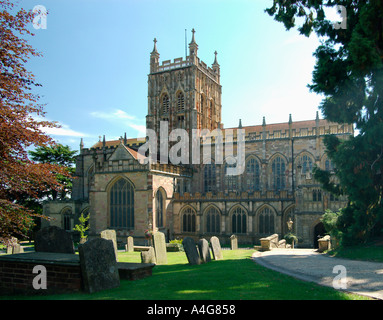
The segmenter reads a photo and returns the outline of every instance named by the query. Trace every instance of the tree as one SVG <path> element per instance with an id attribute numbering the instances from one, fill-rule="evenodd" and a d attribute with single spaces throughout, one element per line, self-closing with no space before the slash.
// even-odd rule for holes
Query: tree
<path id="1" fill-rule="evenodd" d="M 310 90 L 324 96 L 320 108 L 326 119 L 333 122 L 353 124 L 360 133 L 347 140 L 341 140 L 333 136 L 326 137 L 324 142 L 329 156 L 335 167 L 334 174 L 315 168 L 315 178 L 322 183 L 325 189 L 337 195 L 346 194 L 349 201 L 347 206 L 339 217 L 337 224 L 343 234 L 344 243 L 362 242 L 375 235 L 382 234 L 383 218 L 382 196 L 383 192 L 383 92 L 383 3 L 379 0 L 362 1 L 342 0 L 337 1 L 327 0 L 306 0 L 296 1 L 274 0 L 273 6 L 265 10 L 278 21 L 283 23 L 288 30 L 292 28 L 299 22 L 299 33 L 308 36 L 314 31 L 321 39 L 321 44 L 314 53 L 316 63 L 313 73 L 312 82 L 309 86 Z M 337 4 L 342 6 L 344 26 L 335 25 L 326 18 L 325 9 L 334 8 Z"/>
<path id="2" fill-rule="evenodd" d="M 36 162 L 41 163 L 55 164 L 58 165 L 66 170 L 70 176 L 66 176 L 62 174 L 58 173 L 56 176 L 57 180 L 61 183 L 62 187 L 60 190 L 52 189 L 54 190 L 49 190 L 43 194 L 40 198 L 43 196 L 48 196 L 52 200 L 61 199 L 65 199 L 67 195 L 71 194 L 72 188 L 72 177 L 75 173 L 75 169 L 73 166 L 76 161 L 75 155 L 78 151 L 72 151 L 69 146 L 64 146 L 61 144 L 57 144 L 52 146 L 45 146 L 37 147 L 35 151 L 30 151 L 31 159 Z"/>
<path id="3" fill-rule="evenodd" d="M 88 221 L 90 217 L 89 213 L 85 216 L 84 217 L 84 212 L 80 214 L 79 220 L 79 224 L 75 225 L 76 226 L 72 229 L 75 231 L 79 232 L 80 234 L 80 243 L 82 243 L 86 242 L 87 238 L 86 231 L 88 231 L 90 228 Z"/>
<path id="4" fill-rule="evenodd" d="M 43 105 L 38 103 L 40 97 L 33 93 L 32 89 L 40 86 L 35 80 L 34 75 L 26 69 L 25 64 L 29 58 L 42 55 L 30 46 L 25 38 L 34 35 L 27 29 L 33 20 L 33 14 L 22 9 L 16 11 L 13 4 L 8 0 L 0 0 L 0 135 L 0 241 L 14 234 L 24 236 L 36 213 L 18 204 L 17 200 L 27 197 L 37 198 L 40 192 L 49 189 L 60 189 L 61 186 L 53 172 L 68 175 L 64 168 L 59 166 L 45 163 L 35 163 L 28 158 L 27 148 L 34 146 L 46 146 L 54 144 L 53 140 L 42 131 L 42 127 L 59 127 L 54 123 L 35 119 L 44 117 Z"/>

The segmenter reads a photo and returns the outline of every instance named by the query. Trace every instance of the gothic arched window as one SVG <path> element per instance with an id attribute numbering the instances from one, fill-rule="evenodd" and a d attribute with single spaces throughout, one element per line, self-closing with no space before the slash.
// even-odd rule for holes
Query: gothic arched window
<path id="1" fill-rule="evenodd" d="M 166 94 L 164 94 L 162 98 L 162 113 L 169 113 L 170 103 L 169 96 Z"/>
<path id="2" fill-rule="evenodd" d="M 204 191 L 206 192 L 215 191 L 216 189 L 216 167 L 214 163 L 210 163 L 212 164 L 206 164 L 204 167 Z"/>
<path id="3" fill-rule="evenodd" d="M 163 227 L 164 223 L 164 217 L 165 205 L 164 196 L 160 189 L 158 190 L 156 194 L 155 202 L 156 214 L 156 226 L 159 227 Z"/>
<path id="4" fill-rule="evenodd" d="M 207 212 L 206 215 L 206 232 L 209 233 L 220 233 L 220 214 L 217 208 L 213 207 L 210 207 Z"/>
<path id="5" fill-rule="evenodd" d="M 234 209 L 232 216 L 232 233 L 246 233 L 247 231 L 247 215 L 245 210 L 240 207 L 238 207 Z"/>
<path id="6" fill-rule="evenodd" d="M 70 208 L 65 208 L 62 210 L 63 228 L 63 229 L 67 231 L 71 231 L 72 229 L 72 219 L 73 221 L 72 209 Z"/>
<path id="7" fill-rule="evenodd" d="M 313 162 L 311 158 L 312 157 L 306 156 L 308 155 L 304 155 L 300 157 L 299 165 L 300 164 L 302 168 L 301 174 L 311 173 L 312 171 L 313 166 Z"/>
<path id="8" fill-rule="evenodd" d="M 110 227 L 115 228 L 119 228 L 134 229 L 134 189 L 131 183 L 127 179 L 120 178 L 112 187 L 109 192 L 110 210 Z"/>
<path id="9" fill-rule="evenodd" d="M 260 168 L 259 163 L 255 158 L 251 158 L 247 161 L 246 166 L 246 190 L 249 192 L 253 192 L 260 189 Z"/>
<path id="10" fill-rule="evenodd" d="M 179 92 L 177 96 L 177 111 L 179 112 L 183 112 L 185 110 L 185 106 L 184 95 L 182 92 Z"/>
<path id="11" fill-rule="evenodd" d="M 231 192 L 238 191 L 238 176 L 236 175 L 228 174 L 228 169 L 231 168 L 235 168 L 236 166 L 236 164 L 230 164 L 226 162 L 225 165 L 224 177 L 225 191 L 227 192 Z"/>
<path id="12" fill-rule="evenodd" d="M 196 230 L 196 214 L 194 210 L 192 208 L 188 207 L 183 211 L 182 218 L 182 231 L 185 232 L 195 232 Z"/>
<path id="13" fill-rule="evenodd" d="M 285 164 L 284 160 L 280 157 L 278 156 L 273 160 L 272 165 L 272 182 L 274 190 L 281 190 L 285 188 Z"/>
<path id="14" fill-rule="evenodd" d="M 264 234 L 274 234 L 275 227 L 274 226 L 274 222 L 275 218 L 274 211 L 271 209 L 266 207 L 260 212 L 259 217 L 259 233 Z"/>

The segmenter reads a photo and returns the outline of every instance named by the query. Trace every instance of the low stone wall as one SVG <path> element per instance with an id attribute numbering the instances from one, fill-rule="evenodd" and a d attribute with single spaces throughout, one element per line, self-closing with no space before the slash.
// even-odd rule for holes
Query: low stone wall
<path id="1" fill-rule="evenodd" d="M 79 255 L 73 254 L 38 252 L 32 252 L 28 253 L 0 255 L 0 295 L 11 295 L 24 294 L 28 295 L 43 294 L 73 293 L 83 291 L 84 287 Z M 152 275 L 152 268 L 156 265 L 152 264 L 128 263 L 117 263 L 119 274 L 121 280 L 138 280 Z M 40 276 L 40 272 L 33 273 L 34 266 L 41 266 L 45 267 L 46 273 L 46 289 L 35 289 L 33 285 L 34 278 Z"/>
<path id="2" fill-rule="evenodd" d="M 82 281 L 81 272 L 78 255 L 68 254 L 46 253 L 23 253 L 19 254 L 0 256 L 0 295 L 25 294 L 41 294 L 64 293 L 70 293 L 82 291 Z M 43 265 L 46 270 L 46 289 L 35 289 L 33 286 L 33 281 L 40 273 L 33 273 L 33 268 L 38 265 Z"/>

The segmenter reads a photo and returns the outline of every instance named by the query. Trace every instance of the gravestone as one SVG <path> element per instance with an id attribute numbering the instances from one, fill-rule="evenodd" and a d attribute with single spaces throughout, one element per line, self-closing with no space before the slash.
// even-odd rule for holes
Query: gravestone
<path id="1" fill-rule="evenodd" d="M 167 259 L 166 246 L 165 237 L 164 233 L 160 232 L 155 232 L 153 235 L 153 243 L 155 252 L 156 260 L 158 265 L 165 264 L 167 264 Z"/>
<path id="2" fill-rule="evenodd" d="M 182 242 L 186 256 L 190 265 L 197 265 L 201 264 L 201 259 L 198 252 L 196 245 L 194 241 L 191 237 L 185 237 Z"/>
<path id="3" fill-rule="evenodd" d="M 88 292 L 91 293 L 103 290 L 119 287 L 120 281 L 118 267 L 116 259 L 113 241 L 102 238 L 96 238 L 86 242 L 85 244 L 79 245 L 79 254 L 81 270 L 84 285 L 84 289 Z"/>
<path id="4" fill-rule="evenodd" d="M 149 250 L 145 251 L 141 251 L 141 263 L 152 263 L 156 264 L 156 260 L 154 248 L 152 247 L 150 247 Z"/>
<path id="5" fill-rule="evenodd" d="M 17 244 L 18 239 L 14 237 L 10 237 L 12 238 L 8 239 L 7 244 L 7 254 L 13 254 L 14 249 Z"/>
<path id="6" fill-rule="evenodd" d="M 127 239 L 127 244 L 125 246 L 125 251 L 128 252 L 134 252 L 134 240 L 132 236 L 129 236 Z"/>
<path id="7" fill-rule="evenodd" d="M 200 239 L 198 243 L 198 247 L 200 258 L 202 263 L 206 263 L 211 261 L 210 250 L 208 241 L 205 239 Z"/>
<path id="8" fill-rule="evenodd" d="M 118 261 L 117 256 L 118 258 L 117 242 L 116 235 L 116 231 L 111 229 L 109 229 L 101 231 L 101 235 L 100 233 L 101 238 L 108 240 L 112 240 L 115 253 L 116 259 L 116 261 Z"/>
<path id="9" fill-rule="evenodd" d="M 220 242 L 218 238 L 216 236 L 212 236 L 214 237 L 211 237 L 210 242 L 213 255 L 213 256 L 215 260 L 219 260 L 223 259 Z"/>
<path id="10" fill-rule="evenodd" d="M 236 235 L 232 235 L 230 238 L 231 246 L 231 250 L 237 250 L 238 248 L 238 240 Z"/>
<path id="11" fill-rule="evenodd" d="M 13 252 L 12 252 L 13 254 L 24 253 L 24 249 L 18 242 L 13 248 Z"/>
<path id="12" fill-rule="evenodd" d="M 74 254 L 75 252 L 71 234 L 64 230 L 56 226 L 50 226 L 42 229 L 37 232 L 35 236 L 35 251 L 38 252 L 68 253 Z"/>

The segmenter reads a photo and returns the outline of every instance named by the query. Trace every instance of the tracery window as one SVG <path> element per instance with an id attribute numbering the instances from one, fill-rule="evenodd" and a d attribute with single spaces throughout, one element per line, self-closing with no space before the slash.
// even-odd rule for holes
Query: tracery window
<path id="1" fill-rule="evenodd" d="M 164 96 L 163 94 L 162 101 L 162 113 L 167 114 L 165 113 L 169 113 L 170 103 L 169 97 L 166 93 Z"/>
<path id="2" fill-rule="evenodd" d="M 179 112 L 183 112 L 185 108 L 184 94 L 181 92 L 179 92 L 177 96 L 177 111 Z"/>
<path id="3" fill-rule="evenodd" d="M 251 158 L 247 161 L 246 166 L 246 188 L 248 192 L 253 192 L 260 189 L 260 167 L 259 163 L 255 158 Z"/>
<path id="4" fill-rule="evenodd" d="M 259 217 L 259 233 L 264 234 L 274 234 L 275 228 L 274 224 L 275 216 L 274 211 L 267 207 L 260 212 Z"/>
<path id="5" fill-rule="evenodd" d="M 131 183 L 127 179 L 120 178 L 112 187 L 109 192 L 110 210 L 110 227 L 115 228 L 119 228 L 134 229 L 134 189 Z"/>
<path id="6" fill-rule="evenodd" d="M 304 155 L 300 157 L 300 162 L 298 163 L 302 166 L 302 170 L 301 173 L 303 174 L 310 173 L 312 172 L 313 164 L 312 158 L 306 155 Z"/>
<path id="7" fill-rule="evenodd" d="M 285 171 L 286 165 L 285 167 L 285 162 L 280 156 L 276 157 L 272 163 L 272 182 L 274 190 L 283 190 L 285 187 Z"/>
<path id="8" fill-rule="evenodd" d="M 238 207 L 234 209 L 232 216 L 232 232 L 233 234 L 242 233 L 246 233 L 247 231 L 247 214 L 245 210 L 240 207 Z"/>
<path id="9" fill-rule="evenodd" d="M 164 225 L 164 219 L 165 203 L 163 193 L 160 191 L 162 190 L 158 190 L 156 194 L 155 202 L 156 208 L 156 226 L 159 227 L 163 227 Z"/>
<path id="10" fill-rule="evenodd" d="M 220 214 L 217 208 L 213 207 L 210 207 L 207 212 L 206 215 L 206 232 L 211 233 L 220 233 Z"/>
<path id="11" fill-rule="evenodd" d="M 206 192 L 215 191 L 216 189 L 216 167 L 214 163 L 210 163 L 212 164 L 206 164 L 204 167 L 204 191 Z"/>
<path id="12" fill-rule="evenodd" d="M 194 210 L 192 208 L 188 207 L 183 211 L 182 218 L 182 231 L 185 232 L 195 232 L 196 230 L 196 214 Z"/>

